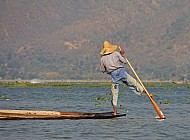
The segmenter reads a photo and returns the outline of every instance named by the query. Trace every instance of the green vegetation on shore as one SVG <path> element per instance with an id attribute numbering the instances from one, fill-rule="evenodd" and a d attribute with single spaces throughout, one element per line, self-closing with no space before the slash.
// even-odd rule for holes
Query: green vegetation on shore
<path id="1" fill-rule="evenodd" d="M 89 82 L 91 83 L 81 82 L 83 83 L 77 82 L 58 82 L 42 83 L 31 83 L 25 82 L 27 83 L 23 82 L 24 83 L 20 82 L 22 83 L 16 82 L 0 82 L 0 87 L 24 87 L 33 88 L 48 87 L 77 87 L 81 86 L 86 87 L 92 87 L 90 88 L 104 86 L 108 86 L 112 85 L 110 83 L 106 83 L 102 82 L 103 83 L 99 83 L 93 82 L 95 83 Z"/>
<path id="2" fill-rule="evenodd" d="M 81 87 L 79 86 L 92 88 L 95 87 L 99 87 L 103 86 L 105 87 L 109 87 L 111 86 L 111 82 L 48 82 L 38 83 L 22 82 L 0 82 L 0 87 L 25 87 L 32 88 L 49 87 Z M 189 83 L 183 84 L 174 84 L 170 82 L 144 82 L 144 86 L 147 87 L 159 87 L 172 88 L 184 86 L 190 89 L 190 85 Z M 124 84 L 123 86 L 127 88 L 126 84 L 125 86 Z"/>

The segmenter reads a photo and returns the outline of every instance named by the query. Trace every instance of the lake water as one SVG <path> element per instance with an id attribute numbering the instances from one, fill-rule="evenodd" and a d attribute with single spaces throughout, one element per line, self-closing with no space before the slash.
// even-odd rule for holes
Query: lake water
<path id="1" fill-rule="evenodd" d="M 120 106 L 119 113 L 127 113 L 128 116 L 114 119 L 92 120 L 0 120 L 0 140 L 16 140 L 20 139 L 31 140 L 51 140 L 70 139 L 83 140 L 87 139 L 102 140 L 113 140 L 117 139 L 122 140 L 165 140 L 190 140 L 190 89 L 186 87 L 147 87 L 148 90 L 155 95 L 155 100 L 163 112 L 166 116 L 167 120 L 159 120 L 155 119 L 157 115 L 151 103 L 146 95 L 140 97 L 134 94 L 127 88 L 121 86 L 118 105 Z M 84 86 L 79 84 L 78 86 L 68 87 L 52 87 L 30 88 L 16 87 L 12 88 L 8 87 L 0 87 L 0 109 L 46 110 L 63 111 L 96 112 L 105 112 L 112 111 L 110 100 L 110 88 L 102 86 Z"/>

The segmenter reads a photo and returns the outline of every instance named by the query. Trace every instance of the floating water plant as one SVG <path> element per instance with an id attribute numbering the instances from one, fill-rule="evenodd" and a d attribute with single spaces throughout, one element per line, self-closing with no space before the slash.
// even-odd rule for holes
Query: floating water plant
<path id="1" fill-rule="evenodd" d="M 110 92 L 108 93 L 105 94 L 107 95 L 112 95 L 112 93 Z"/>
<path id="2" fill-rule="evenodd" d="M 124 109 L 124 106 L 123 105 L 119 105 L 118 108 L 120 109 Z"/>
<path id="3" fill-rule="evenodd" d="M 96 100 L 99 101 L 97 100 L 108 101 L 109 99 L 110 98 L 103 97 L 98 97 L 96 98 L 92 98 L 92 100 Z"/>
<path id="4" fill-rule="evenodd" d="M 170 104 L 170 101 L 168 99 L 167 101 L 161 102 L 159 103 L 162 104 Z"/>
<path id="5" fill-rule="evenodd" d="M 9 101 L 11 99 L 5 96 L 0 96 L 0 99 Z"/>
<path id="6" fill-rule="evenodd" d="M 158 93 L 155 93 L 154 96 L 157 97 L 158 97 Z"/>
<path id="7" fill-rule="evenodd" d="M 104 106 L 100 103 L 96 104 L 94 105 L 98 107 Z"/>

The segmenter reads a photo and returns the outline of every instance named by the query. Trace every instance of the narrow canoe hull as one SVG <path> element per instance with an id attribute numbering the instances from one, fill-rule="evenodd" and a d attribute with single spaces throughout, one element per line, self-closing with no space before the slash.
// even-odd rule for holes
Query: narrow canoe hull
<path id="1" fill-rule="evenodd" d="M 42 111 L 24 110 L 0 110 L 0 120 L 13 120 L 30 119 L 64 119 L 107 119 L 119 117 L 126 116 L 126 114 L 121 114 L 113 115 L 112 116 L 113 112 L 93 113 L 81 112 L 67 112 L 49 111 Z"/>

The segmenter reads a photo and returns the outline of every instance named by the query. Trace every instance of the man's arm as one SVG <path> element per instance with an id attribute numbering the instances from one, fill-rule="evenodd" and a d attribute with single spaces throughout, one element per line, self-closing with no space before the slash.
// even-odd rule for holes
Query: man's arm
<path id="1" fill-rule="evenodd" d="M 123 62 L 125 65 L 127 63 L 126 59 L 124 57 L 124 53 L 125 55 L 124 49 L 123 51 L 119 45 L 118 48 L 120 52 L 121 53 L 117 53 L 119 54 L 119 58 L 121 62 Z"/>
<path id="2" fill-rule="evenodd" d="M 100 60 L 100 71 L 104 73 L 105 71 L 106 73 L 106 70 L 102 60 Z"/>
<path id="3" fill-rule="evenodd" d="M 118 51 L 117 54 L 119 58 L 120 61 L 125 64 L 128 62 L 126 60 Z"/>

